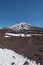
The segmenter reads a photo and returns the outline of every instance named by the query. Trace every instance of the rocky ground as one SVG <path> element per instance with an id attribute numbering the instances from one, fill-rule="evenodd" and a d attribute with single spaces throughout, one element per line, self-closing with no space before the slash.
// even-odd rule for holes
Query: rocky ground
<path id="1" fill-rule="evenodd" d="M 14 37 L 16 36 L 12 37 L 14 36 L 8 37 L 5 38 L 5 32 L 0 32 L 0 48 L 6 48 L 10 49 L 14 51 L 27 57 L 32 60 L 34 60 L 40 63 L 42 64 L 40 65 L 43 65 L 43 33 L 42 36 L 38 36 L 34 35 L 31 37 Z"/>

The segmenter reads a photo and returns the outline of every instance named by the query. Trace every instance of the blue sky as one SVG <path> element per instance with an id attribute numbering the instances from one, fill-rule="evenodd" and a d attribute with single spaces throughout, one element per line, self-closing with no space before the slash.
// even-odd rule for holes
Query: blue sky
<path id="1" fill-rule="evenodd" d="M 25 22 L 35 26 L 38 26 L 43 27 L 43 0 L 0 0 L 0 27 L 4 27 L 18 23 L 23 22 Z"/>

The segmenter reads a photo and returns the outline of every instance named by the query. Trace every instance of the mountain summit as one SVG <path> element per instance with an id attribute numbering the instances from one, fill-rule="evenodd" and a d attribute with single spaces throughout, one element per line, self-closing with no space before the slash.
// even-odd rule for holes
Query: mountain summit
<path id="1" fill-rule="evenodd" d="M 25 30 L 23 29 L 28 30 L 29 30 L 29 26 L 31 25 L 24 22 L 23 22 L 15 25 L 10 26 L 9 28 L 13 29 L 14 30 Z"/>
<path id="2" fill-rule="evenodd" d="M 9 32 L 18 33 L 43 33 L 43 28 L 38 27 L 34 26 L 31 25 L 24 22 L 14 25 L 4 28 L 0 29 L 0 31 L 4 31 L 5 33 L 5 31 Z"/>
<path id="3" fill-rule="evenodd" d="M 38 27 L 34 26 L 31 25 L 24 22 L 20 23 L 15 25 L 9 26 L 9 28 L 17 32 L 20 32 L 26 30 L 24 31 L 33 32 L 42 32 L 43 30 L 43 28 Z"/>

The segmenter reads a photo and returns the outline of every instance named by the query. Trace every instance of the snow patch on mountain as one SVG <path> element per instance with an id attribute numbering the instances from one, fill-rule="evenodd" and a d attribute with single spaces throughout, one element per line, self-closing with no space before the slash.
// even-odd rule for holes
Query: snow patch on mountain
<path id="1" fill-rule="evenodd" d="M 40 65 L 40 63 L 37 64 L 36 61 L 30 60 L 25 57 L 24 59 L 24 56 L 21 55 L 9 49 L 4 49 L 0 48 L 0 65 L 26 65 L 27 62 L 27 65 Z"/>

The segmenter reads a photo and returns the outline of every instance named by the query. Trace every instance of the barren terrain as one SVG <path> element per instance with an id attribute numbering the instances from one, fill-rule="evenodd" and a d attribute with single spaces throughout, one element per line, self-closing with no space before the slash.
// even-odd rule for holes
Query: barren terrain
<path id="1" fill-rule="evenodd" d="M 25 58 L 25 56 L 32 60 L 34 60 L 40 63 L 42 64 L 40 65 L 43 65 L 43 33 L 42 36 L 38 36 L 34 35 L 31 37 L 17 37 L 13 36 L 15 37 L 12 36 L 7 38 L 3 37 L 5 36 L 5 32 L 0 32 L 0 48 L 6 48 L 11 49 L 20 54 L 24 55 Z"/>

